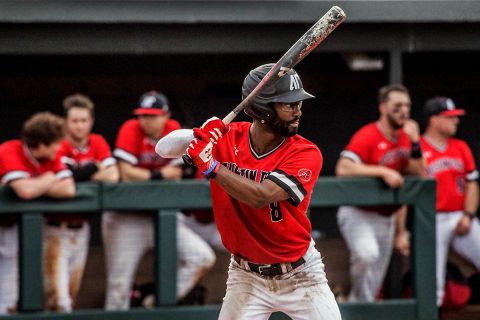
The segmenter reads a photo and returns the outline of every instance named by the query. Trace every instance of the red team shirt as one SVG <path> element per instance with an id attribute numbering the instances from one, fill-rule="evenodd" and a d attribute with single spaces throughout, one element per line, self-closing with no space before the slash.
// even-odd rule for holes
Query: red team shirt
<path id="1" fill-rule="evenodd" d="M 65 165 L 61 162 L 59 153 L 54 161 L 47 161 L 40 163 L 32 156 L 28 148 L 23 143 L 21 140 L 10 140 L 0 145 L 0 178 L 2 184 L 7 184 L 15 180 L 25 178 L 30 178 L 38 176 L 49 171 L 55 173 L 57 178 L 61 179 L 73 176 L 72 175 L 71 171 L 67 169 Z"/>
<path id="2" fill-rule="evenodd" d="M 410 157 L 411 149 L 411 141 L 407 134 L 401 128 L 399 134 L 395 142 L 384 135 L 380 130 L 377 123 L 373 122 L 364 126 L 354 134 L 346 148 L 341 152 L 341 156 L 352 160 L 356 162 L 371 165 L 380 165 L 402 172 L 407 165 Z M 396 211 L 401 206 L 361 206 L 362 209 L 378 213 L 384 215 L 390 215 Z"/>
<path id="3" fill-rule="evenodd" d="M 72 145 L 67 139 L 63 140 L 61 147 L 59 152 L 61 156 L 61 161 L 66 164 L 74 166 L 82 166 L 91 162 L 100 162 L 102 167 L 106 168 L 107 167 L 115 164 L 116 160 L 112 157 L 109 145 L 101 135 L 91 133 L 88 137 L 87 147 L 80 149 Z"/>
<path id="4" fill-rule="evenodd" d="M 159 156 L 155 151 L 156 140 L 151 139 L 145 136 L 141 128 L 137 119 L 131 119 L 124 123 L 121 128 L 117 137 L 116 146 L 114 153 L 115 157 L 136 166 L 151 170 L 160 168 L 169 163 L 172 159 L 166 159 Z M 166 123 L 162 135 L 162 137 L 173 131 L 181 128 L 180 124 L 176 121 L 170 118 Z"/>
<path id="5" fill-rule="evenodd" d="M 376 122 L 366 125 L 356 132 L 347 146 L 342 152 L 340 156 L 348 158 L 356 162 L 372 165 L 382 165 L 401 172 L 407 166 L 411 150 L 411 142 L 407 134 L 400 128 L 399 135 L 396 141 L 392 141 L 381 132 Z"/>
<path id="6" fill-rule="evenodd" d="M 427 176 L 437 180 L 437 212 L 464 211 L 465 187 L 467 181 L 475 181 L 478 177 L 478 172 L 476 168 L 473 156 L 469 147 L 464 141 L 453 138 L 449 138 L 445 149 L 441 150 L 433 145 L 423 136 L 420 142 L 423 155 L 427 162 Z"/>
<path id="7" fill-rule="evenodd" d="M 231 197 L 212 179 L 211 184 L 211 192 L 215 219 L 225 247 L 232 253 L 255 263 L 266 264 L 296 261 L 305 254 L 311 241 L 311 224 L 306 214 L 309 204 L 313 188 L 319 176 L 323 161 L 321 153 L 317 146 L 299 135 L 287 138 L 278 146 L 267 154 L 257 155 L 251 146 L 249 138 L 249 130 L 251 123 L 242 122 L 230 123 L 230 131 L 219 141 L 214 150 L 214 157 L 232 172 L 258 182 L 269 179 L 285 190 L 291 197 L 287 200 L 273 203 L 260 209 L 256 209 Z"/>

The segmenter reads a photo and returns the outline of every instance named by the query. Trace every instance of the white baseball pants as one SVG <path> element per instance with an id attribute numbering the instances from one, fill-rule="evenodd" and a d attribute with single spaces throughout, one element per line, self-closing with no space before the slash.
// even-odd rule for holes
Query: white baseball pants
<path id="1" fill-rule="evenodd" d="M 106 260 L 107 278 L 107 288 L 105 309 L 110 310 L 127 310 L 130 306 L 130 299 L 129 295 L 133 282 L 136 269 L 143 255 L 154 246 L 153 221 L 152 216 L 132 213 L 121 213 L 109 212 L 103 214 L 102 229 Z M 198 281 L 215 263 L 215 254 L 206 242 L 180 222 L 177 221 L 177 299 L 183 298 L 194 286 Z"/>
<path id="2" fill-rule="evenodd" d="M 262 277 L 255 273 L 244 269 L 232 258 L 229 267 L 226 293 L 220 313 L 219 320 L 267 320 L 273 312 L 283 312 L 295 320 L 309 320 L 313 319 L 324 320 L 340 320 L 341 316 L 338 306 L 333 294 L 328 285 L 320 253 L 316 250 L 313 241 L 304 257 L 305 264 L 283 275 L 272 278 Z"/>
<path id="3" fill-rule="evenodd" d="M 215 221 L 207 223 L 203 223 L 198 221 L 192 216 L 188 216 L 178 212 L 178 219 L 186 226 L 197 234 L 211 246 L 215 249 L 221 251 L 227 251 L 222 242 L 221 237 L 217 228 Z"/>
<path id="4" fill-rule="evenodd" d="M 350 264 L 351 286 L 349 301 L 373 302 L 377 293 L 381 285 L 386 273 L 393 248 L 395 228 L 395 216 L 384 216 L 355 207 L 347 206 L 341 206 L 337 214 L 337 219 L 340 231 L 343 236 L 350 251 Z"/>
<path id="5" fill-rule="evenodd" d="M 85 222 L 81 229 L 69 229 L 64 226 L 57 227 L 44 224 L 43 233 L 44 273 L 44 287 L 47 310 L 67 312 L 71 312 L 73 308 L 83 275 L 89 249 L 90 229 L 89 223 Z"/>
<path id="6" fill-rule="evenodd" d="M 436 269 L 437 295 L 437 305 L 440 306 L 443 301 L 445 287 L 446 267 L 450 245 L 453 250 L 468 260 L 480 271 L 480 224 L 478 218 L 473 218 L 470 231 L 468 234 L 461 236 L 455 234 L 455 229 L 459 221 L 463 215 L 463 211 L 456 211 L 447 213 L 438 213 L 436 216 Z"/>
<path id="7" fill-rule="evenodd" d="M 9 313 L 9 310 L 15 310 L 16 308 L 18 297 L 18 225 L 8 227 L 0 226 L 0 316 Z"/>

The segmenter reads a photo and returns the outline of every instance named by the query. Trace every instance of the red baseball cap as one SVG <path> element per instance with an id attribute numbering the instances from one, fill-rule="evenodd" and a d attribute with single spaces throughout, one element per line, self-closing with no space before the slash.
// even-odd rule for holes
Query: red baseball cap
<path id="1" fill-rule="evenodd" d="M 169 103 L 167 97 L 163 94 L 156 91 L 150 91 L 145 93 L 140 97 L 139 101 L 138 106 L 133 112 L 134 115 L 164 115 L 170 113 L 169 107 Z"/>
<path id="2" fill-rule="evenodd" d="M 456 108 L 455 104 L 452 99 L 445 97 L 438 96 L 427 100 L 424 106 L 424 111 L 427 117 L 430 117 L 435 115 L 452 116 L 461 116 L 465 115 L 465 110 Z"/>

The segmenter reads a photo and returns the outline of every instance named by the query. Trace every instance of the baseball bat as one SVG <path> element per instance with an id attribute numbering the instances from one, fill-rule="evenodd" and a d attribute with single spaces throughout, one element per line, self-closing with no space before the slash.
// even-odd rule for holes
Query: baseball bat
<path id="1" fill-rule="evenodd" d="M 238 106 L 237 106 L 226 116 L 221 120 L 227 125 L 263 90 L 274 83 L 288 72 L 292 68 L 300 62 L 322 42 L 345 20 L 346 16 L 343 10 L 337 6 L 333 6 L 330 10 L 325 13 L 305 34 L 301 36 L 279 60 L 275 63 L 271 69 L 249 95 L 242 100 Z M 179 140 L 175 145 L 179 149 L 184 146 L 186 150 L 191 140 L 178 144 Z M 185 154 L 182 157 L 187 164 L 192 164 L 190 157 Z M 157 145 L 157 150 L 161 155 L 162 149 L 162 145 Z M 173 152 L 163 152 L 171 156 Z M 193 140 L 193 132 L 192 137 Z"/>

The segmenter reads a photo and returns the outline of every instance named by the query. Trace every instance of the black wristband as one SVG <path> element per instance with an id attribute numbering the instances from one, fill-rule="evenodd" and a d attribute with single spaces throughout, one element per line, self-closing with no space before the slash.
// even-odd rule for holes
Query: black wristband
<path id="1" fill-rule="evenodd" d="M 464 210 L 463 213 L 464 215 L 469 217 L 471 221 L 472 220 L 473 220 L 476 215 L 476 213 L 474 213 L 467 211 Z"/>
<path id="2" fill-rule="evenodd" d="M 78 182 L 87 181 L 99 170 L 98 166 L 94 163 L 90 162 L 80 167 L 70 166 L 72 165 L 67 165 L 72 172 L 74 180 L 74 181 Z"/>
<path id="3" fill-rule="evenodd" d="M 417 159 L 422 158 L 422 151 L 420 147 L 420 143 L 418 142 L 414 142 L 416 143 L 412 143 L 411 150 L 410 158 Z"/>
<path id="4" fill-rule="evenodd" d="M 160 171 L 155 170 L 151 170 L 150 173 L 150 180 L 162 180 L 163 178 L 163 177 Z"/>

